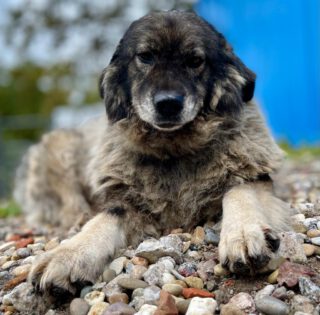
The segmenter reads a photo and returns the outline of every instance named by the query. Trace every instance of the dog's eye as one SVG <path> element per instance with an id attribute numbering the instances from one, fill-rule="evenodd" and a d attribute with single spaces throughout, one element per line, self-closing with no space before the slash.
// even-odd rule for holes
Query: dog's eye
<path id="1" fill-rule="evenodd" d="M 203 64 L 204 60 L 202 57 L 196 56 L 191 56 L 193 57 L 189 57 L 186 62 L 186 65 L 191 68 L 197 68 L 201 66 Z"/>
<path id="2" fill-rule="evenodd" d="M 154 61 L 154 57 L 152 53 L 150 52 L 141 52 L 143 53 L 138 53 L 137 56 L 139 60 L 143 63 L 148 64 L 152 64 Z"/>

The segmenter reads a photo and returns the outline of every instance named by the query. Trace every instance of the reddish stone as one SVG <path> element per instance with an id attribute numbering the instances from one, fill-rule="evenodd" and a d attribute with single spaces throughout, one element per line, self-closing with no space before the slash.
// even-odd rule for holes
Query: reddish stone
<path id="1" fill-rule="evenodd" d="M 279 273 L 277 279 L 277 280 L 280 286 L 281 285 L 285 284 L 289 287 L 293 287 L 298 284 L 299 278 L 303 276 L 313 276 L 316 274 L 315 273 L 312 269 L 307 266 L 287 261 L 280 265 L 279 269 Z"/>
<path id="2" fill-rule="evenodd" d="M 4 291 L 10 290 L 26 280 L 28 273 L 29 272 L 26 272 L 12 279 L 5 283 L 5 285 L 3 287 Z"/>
<path id="3" fill-rule="evenodd" d="M 195 297 L 199 297 L 208 298 L 206 297 L 213 298 L 214 296 L 214 294 L 209 292 L 205 290 L 194 288 L 184 288 L 182 292 L 182 294 L 186 299 Z"/>
<path id="4" fill-rule="evenodd" d="M 24 238 L 16 242 L 16 249 L 23 248 L 30 244 L 33 244 L 34 243 L 34 239 L 31 237 L 27 238 Z"/>
<path id="5" fill-rule="evenodd" d="M 224 282 L 224 286 L 234 286 L 235 282 L 235 280 L 231 279 L 229 279 Z"/>
<path id="6" fill-rule="evenodd" d="M 158 307 L 154 314 L 155 315 L 177 315 L 180 313 L 179 312 L 175 304 L 175 301 L 173 297 L 167 292 L 163 290 L 161 290 L 160 293 L 160 298 L 158 303 Z"/>
<path id="7" fill-rule="evenodd" d="M 21 239 L 21 236 L 18 234 L 13 234 L 11 235 L 7 238 L 5 239 L 8 241 L 17 241 Z"/>

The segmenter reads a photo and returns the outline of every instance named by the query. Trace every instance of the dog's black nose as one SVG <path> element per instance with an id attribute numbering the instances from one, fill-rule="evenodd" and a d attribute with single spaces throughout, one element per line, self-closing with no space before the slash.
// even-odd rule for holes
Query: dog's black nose
<path id="1" fill-rule="evenodd" d="M 158 113 L 163 117 L 167 118 L 171 118 L 175 117 L 182 111 L 183 107 L 184 96 L 183 95 L 173 91 L 161 91 L 157 93 L 156 93 L 153 100 L 157 113 Z"/>

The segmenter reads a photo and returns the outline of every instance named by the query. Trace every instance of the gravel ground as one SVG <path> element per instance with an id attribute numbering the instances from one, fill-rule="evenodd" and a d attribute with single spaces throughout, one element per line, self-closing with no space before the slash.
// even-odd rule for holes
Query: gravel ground
<path id="1" fill-rule="evenodd" d="M 281 171 L 275 178 L 277 195 L 290 203 L 294 211 L 292 218 L 293 231 L 281 233 L 281 243 L 278 253 L 258 276 L 239 277 L 231 274 L 219 264 L 217 249 L 219 237 L 209 224 L 198 227 L 190 234 L 178 228 L 159 240 L 147 239 L 136 248 L 128 248 L 106 268 L 97 283 L 84 287 L 76 298 L 70 299 L 66 296 L 67 302 L 55 308 L 47 298 L 35 294 L 31 285 L 25 281 L 35 256 L 58 245 L 63 238 L 61 233 L 47 226 L 30 230 L 21 217 L 0 221 L 0 314 L 33 314 L 60 315 L 64 314 L 79 315 L 128 315 L 132 314 L 145 315 L 173 315 L 177 314 L 198 315 L 220 314 L 227 315 L 256 314 L 270 314 L 276 315 L 287 314 L 302 315 L 306 314 L 319 315 L 320 309 L 320 160 L 310 159 L 303 159 L 298 162 L 288 160 Z"/>

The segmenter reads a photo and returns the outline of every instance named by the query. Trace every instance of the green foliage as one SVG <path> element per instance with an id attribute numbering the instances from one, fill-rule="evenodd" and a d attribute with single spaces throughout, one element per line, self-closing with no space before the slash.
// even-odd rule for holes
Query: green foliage
<path id="1" fill-rule="evenodd" d="M 285 142 L 281 142 L 280 144 L 279 142 L 280 147 L 286 152 L 289 158 L 293 158 L 295 159 L 309 157 L 320 157 L 320 147 L 314 146 L 309 146 L 303 145 L 298 148 L 293 148 L 289 143 Z"/>
<path id="2" fill-rule="evenodd" d="M 17 216 L 21 214 L 21 210 L 19 206 L 13 201 L 12 200 L 1 204 L 0 205 L 0 218 L 4 218 L 8 217 Z"/>

